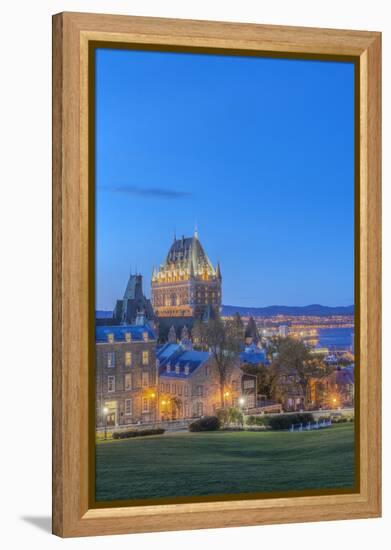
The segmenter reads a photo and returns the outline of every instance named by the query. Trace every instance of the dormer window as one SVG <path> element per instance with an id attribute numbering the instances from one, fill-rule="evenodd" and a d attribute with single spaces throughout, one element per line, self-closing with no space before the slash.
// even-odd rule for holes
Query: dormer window
<path id="1" fill-rule="evenodd" d="M 179 365 L 176 365 L 175 369 L 175 373 L 178 374 L 180 373 L 180 369 Z"/>
<path id="2" fill-rule="evenodd" d="M 185 366 L 184 371 L 185 375 L 189 375 L 189 366 L 187 366 L 189 365 Z"/>
<path id="3" fill-rule="evenodd" d="M 168 363 L 166 369 L 167 373 L 170 373 L 171 371 L 171 365 L 169 364 Z"/>
<path id="4" fill-rule="evenodd" d="M 144 331 L 143 334 L 143 339 L 144 341 L 148 341 L 149 336 L 147 331 Z"/>
<path id="5" fill-rule="evenodd" d="M 113 333 L 109 333 L 107 336 L 108 342 L 109 343 L 111 344 L 114 343 L 114 335 Z"/>
<path id="6" fill-rule="evenodd" d="M 132 338 L 131 334 L 130 332 L 126 332 L 125 335 L 125 341 L 127 342 L 131 342 Z"/>

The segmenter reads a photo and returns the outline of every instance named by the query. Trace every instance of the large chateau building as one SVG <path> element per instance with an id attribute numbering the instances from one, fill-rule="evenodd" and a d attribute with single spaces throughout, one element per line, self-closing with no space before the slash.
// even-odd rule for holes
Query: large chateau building
<path id="1" fill-rule="evenodd" d="M 178 318 L 201 319 L 219 312 L 221 305 L 221 297 L 222 278 L 219 263 L 214 267 L 207 256 L 199 240 L 197 230 L 192 237 L 175 238 L 164 262 L 159 269 L 154 269 L 152 277 L 152 303 L 154 311 L 158 318 Z"/>

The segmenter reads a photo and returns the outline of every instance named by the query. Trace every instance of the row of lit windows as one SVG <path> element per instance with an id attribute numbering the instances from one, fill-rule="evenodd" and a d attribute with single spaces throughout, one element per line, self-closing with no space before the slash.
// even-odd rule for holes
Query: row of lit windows
<path id="1" fill-rule="evenodd" d="M 124 414 L 129 417 L 133 415 L 133 399 L 129 398 L 124 401 Z M 142 398 L 142 413 L 148 413 L 150 410 L 150 400 L 147 398 Z M 203 416 L 203 402 L 196 402 L 196 412 L 197 416 Z M 184 413 L 185 417 L 189 416 L 189 406 L 188 402 L 184 402 Z M 182 411 L 182 405 L 178 408 Z"/>
<path id="2" fill-rule="evenodd" d="M 108 334 L 107 335 L 107 342 L 111 344 L 115 342 L 115 338 L 114 333 L 110 333 Z M 132 336 L 130 332 L 126 332 L 125 335 L 125 341 L 128 342 L 132 342 Z M 143 339 L 144 341 L 148 341 L 149 339 L 149 335 L 147 331 L 143 332 Z"/>
<path id="3" fill-rule="evenodd" d="M 167 383 L 163 383 L 163 381 L 160 385 L 161 392 L 170 393 L 173 395 L 177 395 L 181 396 L 183 387 L 184 387 L 184 397 L 188 397 L 189 393 L 189 389 L 187 385 L 182 386 L 181 384 L 171 383 L 173 384 Z M 196 395 L 199 397 L 204 397 L 204 386 L 199 384 L 196 388 Z"/>
<path id="4" fill-rule="evenodd" d="M 116 391 L 116 377 L 113 375 L 109 375 L 107 378 L 107 392 L 111 393 Z M 128 391 L 133 389 L 133 379 L 132 374 L 126 374 L 124 380 L 124 388 Z M 149 387 L 150 383 L 150 372 L 142 372 L 141 383 L 142 387 Z"/>
<path id="5" fill-rule="evenodd" d="M 170 393 L 174 395 L 179 394 L 177 395 L 181 396 L 183 391 L 184 391 L 184 395 L 186 398 L 189 394 L 189 389 L 187 385 L 176 384 L 174 383 L 170 385 L 170 383 L 165 384 L 163 382 L 160 384 L 161 392 Z"/>
<path id="6" fill-rule="evenodd" d="M 130 398 L 125 400 L 124 407 L 125 416 L 132 416 L 133 412 L 133 400 Z M 144 413 L 148 413 L 150 409 L 150 403 L 148 398 L 142 398 L 142 412 Z"/>
<path id="7" fill-rule="evenodd" d="M 184 368 L 184 373 L 185 375 L 189 375 L 189 367 L 187 364 Z M 168 363 L 166 367 L 166 372 L 168 373 L 172 372 L 170 363 L 169 365 Z M 180 373 L 180 367 L 181 366 L 177 365 L 175 367 L 175 373 L 178 374 Z"/>
<path id="8" fill-rule="evenodd" d="M 116 356 L 115 352 L 112 351 L 107 353 L 107 367 L 110 368 L 114 368 L 116 365 L 115 360 L 116 362 Z M 129 367 L 132 366 L 132 352 L 128 351 L 126 351 L 124 357 L 125 366 Z M 149 361 L 149 352 L 148 350 L 144 350 L 143 352 L 142 350 L 142 364 L 144 365 L 148 365 Z"/>

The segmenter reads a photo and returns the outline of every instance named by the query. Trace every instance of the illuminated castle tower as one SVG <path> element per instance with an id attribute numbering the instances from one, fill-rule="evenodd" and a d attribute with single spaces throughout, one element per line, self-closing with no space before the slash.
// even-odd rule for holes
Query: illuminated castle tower
<path id="1" fill-rule="evenodd" d="M 156 315 L 161 318 L 167 317 L 171 318 L 176 317 L 201 318 L 212 316 L 219 311 L 221 304 L 221 288 L 222 278 L 219 264 L 214 268 L 207 256 L 198 238 L 197 229 L 192 237 L 177 239 L 175 237 L 165 261 L 158 270 L 154 269 L 152 277 L 152 303 Z"/>

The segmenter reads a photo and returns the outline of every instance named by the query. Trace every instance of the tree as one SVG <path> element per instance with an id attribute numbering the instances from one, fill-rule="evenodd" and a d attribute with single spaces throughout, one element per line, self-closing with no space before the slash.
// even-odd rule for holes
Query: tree
<path id="1" fill-rule="evenodd" d="M 205 341 L 205 323 L 204 323 L 199 319 L 197 319 L 194 323 L 193 327 L 192 332 L 193 345 L 195 349 L 206 350 L 207 348 Z"/>
<path id="2" fill-rule="evenodd" d="M 257 386 L 257 394 L 261 394 L 265 395 L 268 399 L 272 398 L 273 391 L 276 374 L 270 367 L 262 363 L 255 364 L 243 363 L 242 368 L 243 372 L 251 375 L 256 376 Z"/>
<path id="3" fill-rule="evenodd" d="M 233 318 L 232 324 L 233 330 L 236 334 L 238 339 L 242 341 L 244 341 L 245 329 L 244 324 L 240 315 L 237 311 Z"/>
<path id="4" fill-rule="evenodd" d="M 225 323 L 219 318 L 211 319 L 206 323 L 203 324 L 202 331 L 202 339 L 210 352 L 212 359 L 212 363 L 216 369 L 218 374 L 221 404 L 222 409 L 225 407 L 225 388 L 241 347 L 241 342 L 236 326 L 232 320 Z"/>
<path id="5" fill-rule="evenodd" d="M 271 369 L 279 380 L 283 376 L 291 376 L 295 381 L 295 385 L 300 388 L 304 399 L 304 406 L 307 408 L 309 388 L 311 379 L 317 378 L 320 379 L 330 374 L 332 367 L 327 366 L 323 361 L 323 358 L 314 356 L 306 345 L 302 341 L 293 339 L 289 337 L 280 341 L 278 355 L 274 358 Z"/>
<path id="6" fill-rule="evenodd" d="M 182 406 L 182 401 L 180 398 L 176 396 L 172 396 L 170 400 L 171 402 L 171 417 L 172 419 L 178 415 L 176 413 L 180 414 Z"/>

